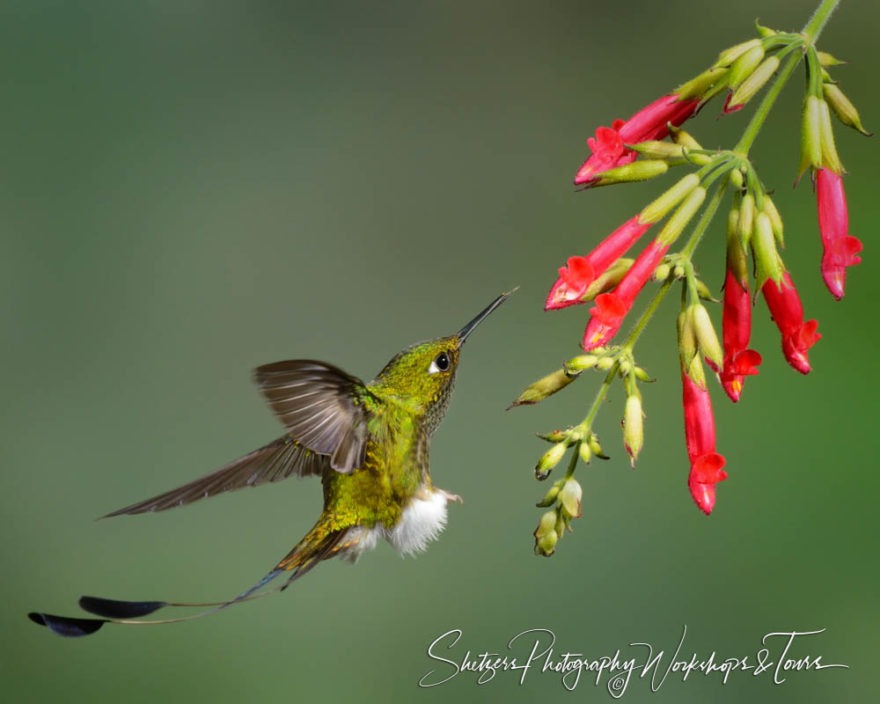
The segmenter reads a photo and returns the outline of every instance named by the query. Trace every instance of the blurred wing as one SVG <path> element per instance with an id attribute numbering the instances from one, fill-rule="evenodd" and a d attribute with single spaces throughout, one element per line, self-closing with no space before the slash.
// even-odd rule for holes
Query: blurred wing
<path id="1" fill-rule="evenodd" d="M 299 476 L 320 475 L 328 463 L 328 458 L 311 451 L 296 442 L 288 436 L 284 436 L 230 463 L 216 471 L 178 488 L 107 514 L 104 518 L 122 515 L 130 515 L 164 510 L 184 505 L 231 490 L 282 480 L 294 474 Z"/>
<path id="2" fill-rule="evenodd" d="M 254 373 L 255 381 L 274 412 L 288 430 L 291 437 L 297 442 L 316 453 L 330 456 L 330 467 L 342 473 L 349 473 L 363 464 L 367 431 L 367 412 L 362 403 L 369 393 L 360 380 L 331 365 L 311 360 L 291 360 L 258 367 Z"/>

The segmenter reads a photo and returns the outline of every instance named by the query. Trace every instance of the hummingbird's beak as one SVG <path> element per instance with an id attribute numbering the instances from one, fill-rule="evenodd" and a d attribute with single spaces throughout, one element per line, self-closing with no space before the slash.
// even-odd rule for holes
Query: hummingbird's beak
<path id="1" fill-rule="evenodd" d="M 463 327 L 457 334 L 459 346 L 460 347 L 475 328 L 487 317 L 518 289 L 518 286 L 510 291 L 501 294 L 474 318 Z"/>

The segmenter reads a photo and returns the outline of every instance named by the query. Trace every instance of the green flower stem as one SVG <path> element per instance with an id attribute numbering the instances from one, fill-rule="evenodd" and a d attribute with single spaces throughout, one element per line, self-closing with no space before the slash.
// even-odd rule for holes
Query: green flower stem
<path id="1" fill-rule="evenodd" d="M 803 55 L 803 51 L 793 51 L 787 58 L 779 71 L 776 79 L 767 91 L 734 150 L 746 156 L 770 112 L 783 87 L 788 81 Z M 813 44 L 821 33 L 840 0 L 823 0 L 804 28 L 802 33 L 809 44 Z"/>

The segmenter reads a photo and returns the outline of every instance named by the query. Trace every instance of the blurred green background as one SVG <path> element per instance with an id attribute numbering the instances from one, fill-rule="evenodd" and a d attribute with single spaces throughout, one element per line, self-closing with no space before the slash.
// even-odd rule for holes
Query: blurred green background
<path id="1" fill-rule="evenodd" d="M 824 337 L 809 355 L 815 372 L 803 378 L 785 366 L 762 302 L 756 308 L 754 341 L 766 362 L 735 408 L 715 392 L 719 442 L 730 472 L 711 519 L 697 511 L 687 492 L 672 302 L 665 304 L 637 352 L 658 383 L 644 387 L 647 440 L 637 471 L 630 470 L 619 441 L 620 389 L 616 389 L 597 426 L 612 460 L 581 469 L 585 514 L 549 561 L 532 556 L 532 535 L 543 490 L 531 470 L 544 447 L 532 434 L 580 420 L 599 380 L 591 377 L 538 408 L 502 411 L 523 386 L 577 352 L 587 308 L 543 314 L 543 297 L 565 257 L 585 251 L 659 192 L 660 182 L 576 194 L 570 184 L 592 129 L 633 111 L 704 68 L 721 48 L 751 36 L 753 19 L 784 30 L 802 27 L 816 1 L 665 2 L 303 3 L 267 2 L 28 2 L 4 2 L 0 32 L 3 80 L 0 286 L 2 403 L 0 697 L 9 702 L 491 701 L 611 700 L 585 676 L 573 695 L 553 676 L 500 674 L 487 686 L 468 673 L 432 690 L 416 684 L 435 664 L 425 654 L 431 640 L 456 627 L 465 635 L 449 656 L 504 650 L 508 639 L 529 627 L 555 630 L 560 649 L 599 656 L 644 640 L 670 655 L 687 625 L 686 655 L 753 656 L 767 631 L 828 629 L 795 649 L 851 668 L 801 673 L 776 686 L 768 676 L 670 678 L 656 694 L 640 678 L 631 681 L 625 701 L 811 702 L 875 700 L 878 620 L 876 376 L 878 263 L 872 232 L 880 221 L 875 141 L 838 129 L 854 233 L 865 240 L 865 263 L 850 272 L 846 300 L 834 303 L 818 278 L 820 248 L 810 183 L 791 189 L 797 166 L 801 79 L 792 81 L 753 155 L 786 220 L 787 260 Z M 304 480 L 228 495 L 165 514 L 97 522 L 94 517 L 194 478 L 280 434 L 248 377 L 253 366 L 284 358 L 315 357 L 369 379 L 400 347 L 454 331 L 499 292 L 515 285 L 521 290 L 480 329 L 466 349 L 450 414 L 433 441 L 432 469 L 437 485 L 462 495 L 442 539 L 417 559 L 400 560 L 385 544 L 356 566 L 329 562 L 286 593 L 197 623 L 157 629 L 109 629 L 85 641 L 63 641 L 25 620 L 29 609 L 74 614 L 78 594 L 199 600 L 229 597 L 256 580 L 310 527 L 320 507 L 320 484 Z M 822 46 L 852 63 L 835 71 L 871 129 L 880 126 L 875 54 L 880 5 L 845 1 L 822 38 Z M 689 126 L 706 146 L 732 145 L 750 111 L 719 119 L 717 102 Z M 722 283 L 720 220 L 699 256 L 708 283 Z"/>

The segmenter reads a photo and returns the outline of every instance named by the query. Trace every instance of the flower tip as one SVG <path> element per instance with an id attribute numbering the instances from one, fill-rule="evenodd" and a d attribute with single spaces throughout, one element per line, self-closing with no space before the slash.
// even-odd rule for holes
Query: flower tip
<path id="1" fill-rule="evenodd" d="M 689 490 L 694 501 L 700 510 L 707 515 L 711 514 L 715 504 L 716 496 L 715 488 L 714 484 L 707 484 L 698 482 L 693 480 L 689 480 Z"/>
<path id="2" fill-rule="evenodd" d="M 743 382 L 741 378 L 728 381 L 723 381 L 722 386 L 725 392 L 732 402 L 737 403 L 740 399 L 743 388 Z"/>
<path id="3" fill-rule="evenodd" d="M 733 91 L 729 91 L 724 103 L 722 110 L 724 114 L 731 114 L 740 111 L 744 107 L 745 103 L 730 104 L 731 97 L 733 96 Z"/>

